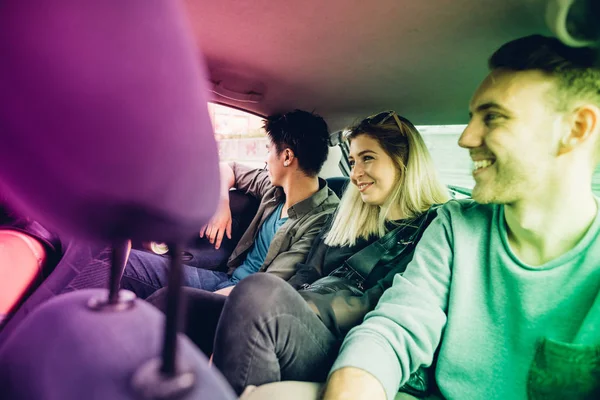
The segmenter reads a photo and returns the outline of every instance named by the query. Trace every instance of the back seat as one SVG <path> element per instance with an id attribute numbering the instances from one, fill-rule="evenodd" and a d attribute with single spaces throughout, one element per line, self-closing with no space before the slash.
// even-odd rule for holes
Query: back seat
<path id="1" fill-rule="evenodd" d="M 214 270 L 226 271 L 226 264 L 230 255 L 257 212 L 259 204 L 258 200 L 253 197 L 233 189 L 230 193 L 230 204 L 232 215 L 232 238 L 230 239 L 224 236 L 221 247 L 217 250 L 207 239 L 198 237 L 191 240 L 183 255 L 183 260 L 186 265 L 207 269 Z M 349 182 L 349 178 L 343 177 L 335 177 L 326 179 L 328 186 L 341 198 L 346 186 Z M 141 243 L 134 246 L 141 250 Z"/>
<path id="2" fill-rule="evenodd" d="M 329 187 L 335 192 L 340 200 L 349 182 L 349 178 L 348 177 L 340 176 L 342 177 L 337 177 L 327 178 L 326 180 Z"/>

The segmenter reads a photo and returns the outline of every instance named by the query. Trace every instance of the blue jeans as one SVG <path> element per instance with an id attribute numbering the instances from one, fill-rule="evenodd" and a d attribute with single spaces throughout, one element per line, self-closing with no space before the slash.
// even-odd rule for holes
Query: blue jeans
<path id="1" fill-rule="evenodd" d="M 131 250 L 130 254 L 121 282 L 121 288 L 133 291 L 140 298 L 145 299 L 157 290 L 167 286 L 168 282 L 168 275 L 170 268 L 170 259 L 166 257 L 138 250 Z M 229 276 L 225 272 L 207 270 L 186 265 L 182 265 L 182 285 L 209 291 L 214 291 L 234 285 Z"/>

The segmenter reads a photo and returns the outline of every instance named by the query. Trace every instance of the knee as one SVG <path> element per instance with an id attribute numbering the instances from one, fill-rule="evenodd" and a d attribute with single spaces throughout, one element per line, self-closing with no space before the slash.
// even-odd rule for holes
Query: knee
<path id="1" fill-rule="evenodd" d="M 134 276 L 146 275 L 150 273 L 161 273 L 169 270 L 169 259 L 158 255 L 139 250 L 134 249 L 130 252 L 125 269 L 125 274 L 136 275 Z"/>
<path id="2" fill-rule="evenodd" d="M 231 296 L 245 296 L 254 297 L 258 295 L 280 290 L 289 285 L 282 279 L 276 276 L 266 273 L 256 273 L 244 279 L 239 283 L 236 286 L 234 291 L 232 291 Z"/>
<path id="3" fill-rule="evenodd" d="M 249 311 L 259 313 L 263 311 L 272 310 L 275 305 L 285 302 L 285 298 L 291 295 L 296 295 L 295 291 L 287 282 L 280 278 L 267 273 L 258 273 L 242 280 L 230 294 L 227 303 L 227 308 L 243 308 Z"/>
<path id="4" fill-rule="evenodd" d="M 123 277 L 130 277 L 138 279 L 147 276 L 148 266 L 143 257 L 134 250 L 132 250 L 129 255 L 123 272 Z"/>
<path id="5" fill-rule="evenodd" d="M 148 302 L 157 308 L 164 313 L 166 312 L 167 294 L 168 288 L 165 287 L 158 290 L 148 297 L 146 299 L 147 303 Z"/>

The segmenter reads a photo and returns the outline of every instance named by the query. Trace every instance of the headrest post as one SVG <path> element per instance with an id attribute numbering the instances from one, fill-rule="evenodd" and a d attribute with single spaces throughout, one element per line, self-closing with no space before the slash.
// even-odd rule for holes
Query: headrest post
<path id="1" fill-rule="evenodd" d="M 168 244 L 171 263 L 167 292 L 166 320 L 164 330 L 164 339 L 161 357 L 152 358 L 138 369 L 133 376 L 132 383 L 134 390 L 144 399 L 162 400 L 179 398 L 194 389 L 198 378 L 195 374 L 191 365 L 185 362 L 185 357 L 177 357 L 177 334 L 180 329 L 182 317 L 185 313 L 185 301 L 181 301 L 183 294 L 181 290 L 182 270 L 182 246 L 178 244 Z"/>
<path id="2" fill-rule="evenodd" d="M 125 290 L 120 290 L 120 283 L 128 258 L 131 248 L 131 241 L 125 240 L 123 241 L 116 241 L 113 245 L 111 259 L 111 266 L 108 287 L 109 291 L 108 296 L 94 297 L 88 302 L 88 306 L 92 309 L 98 311 L 123 311 L 132 308 L 135 304 L 135 293 Z"/>
<path id="3" fill-rule="evenodd" d="M 109 296 L 108 300 L 109 304 L 117 304 L 119 301 L 119 292 L 121 279 L 126 265 L 131 247 L 131 242 L 129 240 L 122 242 L 116 242 L 113 247 L 111 263 L 111 271 L 109 279 Z"/>
<path id="4" fill-rule="evenodd" d="M 169 275 L 167 294 L 166 319 L 162 358 L 161 373 L 167 376 L 172 376 L 176 374 L 176 345 L 177 333 L 181 328 L 181 316 L 186 312 L 182 309 L 184 304 L 181 300 L 182 294 L 181 288 L 182 248 L 181 244 L 169 244 L 169 253 L 171 257 L 171 267 Z"/>

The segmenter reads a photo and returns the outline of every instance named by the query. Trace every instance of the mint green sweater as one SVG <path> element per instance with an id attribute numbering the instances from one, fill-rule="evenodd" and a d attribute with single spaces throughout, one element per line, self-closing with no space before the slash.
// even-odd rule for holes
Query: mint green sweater
<path id="1" fill-rule="evenodd" d="M 568 370 L 570 362 L 581 363 L 581 357 L 572 357 L 571 350 L 593 349 L 592 355 L 600 342 L 600 212 L 582 240 L 569 252 L 541 266 L 532 267 L 521 262 L 509 248 L 503 207 L 498 205 L 482 205 L 469 201 L 451 201 L 441 208 L 437 217 L 426 231 L 416 249 L 415 256 L 403 276 L 397 275 L 392 287 L 385 292 L 375 309 L 366 316 L 363 323 L 349 332 L 331 372 L 350 365 L 368 371 L 382 382 L 389 399 L 393 398 L 398 389 L 419 366 L 430 366 L 439 344 L 439 353 L 435 375 L 442 395 L 448 399 L 526 399 L 532 384 L 531 368 L 534 358 L 543 370 L 545 358 L 534 357 L 544 339 L 568 350 L 566 359 L 555 362 Z"/>

